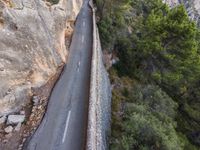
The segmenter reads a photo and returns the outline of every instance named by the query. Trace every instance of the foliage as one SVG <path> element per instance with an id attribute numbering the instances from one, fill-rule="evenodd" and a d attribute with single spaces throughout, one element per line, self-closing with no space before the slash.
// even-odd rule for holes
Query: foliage
<path id="1" fill-rule="evenodd" d="M 97 7 L 99 11 L 98 10 L 98 14 L 100 18 L 100 22 L 98 23 L 101 39 L 103 47 L 109 50 L 111 50 L 112 49 L 115 42 L 117 36 L 121 36 L 121 34 L 123 34 L 122 30 L 125 29 L 126 23 L 125 19 L 126 13 L 128 13 L 130 8 L 130 4 L 129 6 L 130 0 L 108 0 L 110 1 L 104 0 L 96 0 Z M 116 5 L 113 5 L 114 4 Z"/>
<path id="2" fill-rule="evenodd" d="M 113 91 L 113 120 L 115 120 L 113 124 L 113 136 L 117 139 L 112 146 L 113 149 L 174 149 L 175 146 L 178 149 L 197 149 L 192 144 L 198 144 L 199 136 L 190 136 L 193 135 L 198 135 L 200 130 L 200 95 L 199 93 L 200 87 L 200 32 L 195 23 L 190 20 L 184 7 L 181 5 L 171 9 L 160 0 L 126 0 L 120 1 L 106 0 L 97 0 L 97 4 L 99 11 L 100 20 L 98 24 L 100 30 L 101 38 L 104 49 L 113 50 L 117 53 L 120 60 L 114 67 L 116 70 L 115 75 L 117 82 L 123 85 L 123 90 L 118 89 Z M 145 103 L 144 98 L 134 97 L 137 87 L 123 82 L 126 80 L 133 81 L 133 77 L 141 83 L 149 83 L 144 88 L 148 92 L 156 93 L 160 96 L 152 100 L 153 104 L 149 103 Z M 171 109 L 163 113 L 157 110 L 153 113 L 151 108 L 155 102 L 161 109 L 169 108 Z M 139 136 L 144 125 L 150 132 L 145 132 L 147 139 L 144 139 Z M 169 112 L 173 112 L 172 110 L 176 111 L 176 116 L 168 116 Z M 145 95 L 143 89 L 139 88 L 138 94 Z M 153 87 L 153 92 L 149 85 L 155 84 L 160 87 Z M 131 103 L 129 108 L 123 107 L 127 103 Z M 174 108 L 173 102 L 178 104 L 178 108 Z M 124 116 L 119 115 L 122 110 Z M 124 78 L 124 76 L 129 76 L 130 79 Z M 161 120 L 160 116 L 162 116 L 166 119 Z M 167 94 L 168 100 L 164 99 Z M 168 141 L 162 140 L 167 137 Z M 175 126 L 177 120 L 178 127 Z M 170 104 L 165 103 L 167 100 Z M 152 139 L 152 144 L 149 140 Z M 117 125 L 115 128 L 115 122 Z M 169 128 L 166 128 L 167 124 Z"/>
<path id="3" fill-rule="evenodd" d="M 59 2 L 59 0 L 46 0 L 49 2 L 53 4 L 58 4 Z"/>
<path id="4" fill-rule="evenodd" d="M 115 126 L 116 129 L 113 133 L 113 137 L 111 147 L 111 149 L 116 150 L 126 150 L 135 149 L 139 150 L 148 149 L 153 149 L 151 150 L 158 149 L 168 150 L 175 149 L 182 149 L 184 145 L 181 140 L 182 140 L 177 134 L 175 129 L 176 127 L 176 122 L 173 120 L 176 114 L 176 110 L 178 105 L 157 86 L 149 85 L 141 85 L 137 84 L 134 86 L 127 85 L 127 81 L 125 84 L 123 77 L 122 81 L 123 81 L 121 88 L 122 91 L 116 93 L 123 93 L 124 99 L 124 107 L 123 114 L 120 119 L 124 122 Z M 116 102 L 116 97 L 113 97 L 113 103 Z M 131 81 L 131 79 L 126 78 L 125 82 L 127 80 Z M 116 125 L 116 121 L 114 124 Z"/>

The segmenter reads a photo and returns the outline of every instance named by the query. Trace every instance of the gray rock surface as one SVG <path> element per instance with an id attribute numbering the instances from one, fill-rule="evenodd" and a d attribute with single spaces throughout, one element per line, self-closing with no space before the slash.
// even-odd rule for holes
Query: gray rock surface
<path id="1" fill-rule="evenodd" d="M 11 126 L 6 127 L 4 130 L 6 133 L 11 133 L 13 131 L 13 127 Z"/>
<path id="2" fill-rule="evenodd" d="M 58 4 L 51 6 L 47 6 L 43 0 L 0 0 L 0 84 L 0 116 L 19 110 L 24 105 L 28 102 L 33 94 L 32 89 L 36 89 L 44 85 L 50 78 L 56 74 L 57 68 L 67 61 L 67 50 L 66 43 L 69 43 L 69 37 L 71 36 L 73 29 L 73 24 L 80 9 L 82 4 L 82 0 L 61 0 Z"/>
<path id="3" fill-rule="evenodd" d="M 7 120 L 7 124 L 13 124 L 11 125 L 15 124 L 22 123 L 25 121 L 25 115 L 9 115 Z"/>

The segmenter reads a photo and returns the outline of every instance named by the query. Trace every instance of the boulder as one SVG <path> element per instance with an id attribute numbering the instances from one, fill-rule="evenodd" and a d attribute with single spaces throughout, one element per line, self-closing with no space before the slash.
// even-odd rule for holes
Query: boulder
<path id="1" fill-rule="evenodd" d="M 23 123 L 25 119 L 25 115 L 9 115 L 7 120 L 7 124 L 14 124 Z"/>

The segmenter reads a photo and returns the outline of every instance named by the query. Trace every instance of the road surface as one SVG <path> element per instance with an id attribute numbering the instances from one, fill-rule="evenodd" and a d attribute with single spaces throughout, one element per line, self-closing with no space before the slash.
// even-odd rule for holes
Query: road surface
<path id="1" fill-rule="evenodd" d="M 49 102 L 46 114 L 41 124 L 24 149 L 27 150 L 80 150 L 84 149 L 86 137 L 87 117 L 89 93 L 90 77 L 91 70 L 92 40 L 92 15 L 91 10 L 88 4 L 88 0 L 85 1 L 76 22 L 74 36 L 73 34 L 72 42 L 70 47 L 70 51 L 67 64 L 59 80 L 55 86 L 52 92 Z"/>

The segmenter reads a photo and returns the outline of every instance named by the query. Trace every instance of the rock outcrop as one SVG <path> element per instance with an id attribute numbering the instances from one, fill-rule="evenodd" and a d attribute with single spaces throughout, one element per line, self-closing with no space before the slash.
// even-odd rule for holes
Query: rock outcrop
<path id="1" fill-rule="evenodd" d="M 37 89 L 46 84 L 49 79 L 56 74 L 58 68 L 66 63 L 67 59 L 67 51 L 71 35 L 73 31 L 73 24 L 82 5 L 82 0 L 60 0 L 58 4 L 54 5 L 47 5 L 47 2 L 40 0 L 0 0 L 0 116 L 19 110 L 20 108 L 28 103 L 33 94 L 34 89 Z"/>

